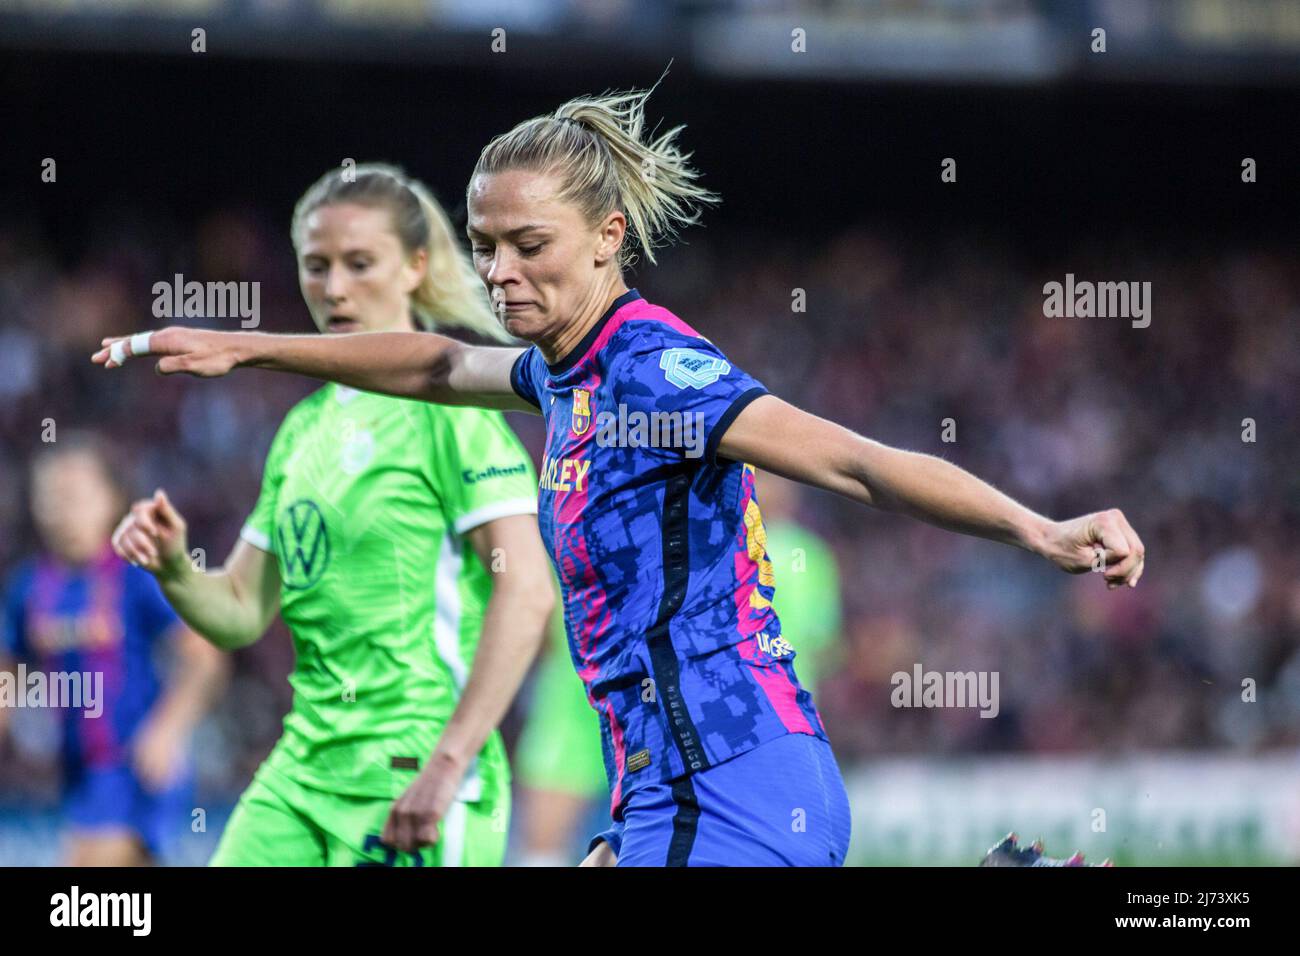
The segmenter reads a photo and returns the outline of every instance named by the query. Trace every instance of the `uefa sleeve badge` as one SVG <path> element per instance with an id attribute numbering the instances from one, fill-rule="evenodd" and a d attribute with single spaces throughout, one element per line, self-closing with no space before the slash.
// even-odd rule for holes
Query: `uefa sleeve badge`
<path id="1" fill-rule="evenodd" d="M 689 348 L 673 348 L 664 351 L 660 360 L 660 366 L 665 372 L 667 380 L 680 389 L 687 388 L 701 389 L 713 383 L 732 369 L 729 363 L 723 359 Z"/>

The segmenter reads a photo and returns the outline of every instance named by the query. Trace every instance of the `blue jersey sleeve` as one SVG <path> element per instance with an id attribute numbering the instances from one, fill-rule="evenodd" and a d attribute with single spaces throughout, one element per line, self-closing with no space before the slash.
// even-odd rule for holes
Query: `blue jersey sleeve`
<path id="1" fill-rule="evenodd" d="M 538 368 L 541 360 L 539 351 L 536 346 L 531 346 L 518 357 L 512 367 L 510 378 L 512 388 L 519 397 L 540 409 L 541 405 L 540 390 L 539 386 L 545 371 Z"/>
<path id="2" fill-rule="evenodd" d="M 620 402 L 626 403 L 629 411 L 641 411 L 653 421 L 670 422 L 673 427 L 680 427 L 685 438 L 683 452 L 686 457 L 703 457 L 706 462 L 716 465 L 718 445 L 730 424 L 753 400 L 767 393 L 767 389 L 756 379 L 730 363 L 719 349 L 706 339 L 669 329 L 654 333 L 639 335 L 619 357 L 615 371 Z"/>
<path id="3" fill-rule="evenodd" d="M 127 567 L 126 572 L 126 582 L 130 611 L 147 642 L 152 643 L 161 638 L 181 620 L 168 603 L 157 582 L 151 574 L 136 567 Z"/>
<path id="4" fill-rule="evenodd" d="M 21 659 L 29 655 L 26 639 L 26 603 L 32 575 L 29 567 L 21 566 L 9 577 L 4 592 L 3 619 L 0 623 L 0 654 Z"/>

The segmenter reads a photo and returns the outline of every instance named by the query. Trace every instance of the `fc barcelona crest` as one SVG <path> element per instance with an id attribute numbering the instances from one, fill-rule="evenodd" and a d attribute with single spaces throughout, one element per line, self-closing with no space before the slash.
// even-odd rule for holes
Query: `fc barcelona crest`
<path id="1" fill-rule="evenodd" d="M 574 434 L 581 435 L 587 430 L 591 422 L 590 391 L 576 387 L 573 392 L 572 427 Z"/>

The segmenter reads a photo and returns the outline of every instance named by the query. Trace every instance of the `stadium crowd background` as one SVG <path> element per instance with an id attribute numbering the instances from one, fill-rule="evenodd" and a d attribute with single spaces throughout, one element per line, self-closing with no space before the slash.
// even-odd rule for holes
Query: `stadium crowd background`
<path id="1" fill-rule="evenodd" d="M 1101 595 L 1096 579 L 1070 578 L 1011 551 L 860 509 L 824 494 L 809 495 L 804 518 L 833 544 L 840 561 L 846 613 L 838 664 L 828 675 L 819 700 L 841 757 L 851 763 L 890 751 L 936 754 L 984 750 L 1067 752 L 1142 748 L 1277 747 L 1298 744 L 1300 564 L 1295 553 L 1297 480 L 1293 457 L 1300 430 L 1287 408 L 1300 387 L 1300 262 L 1295 249 L 1238 247 L 1190 257 L 1147 246 L 1138 253 L 1157 293 L 1155 321 L 1140 331 L 1122 319 L 1047 319 L 1042 314 L 1041 274 L 1025 269 L 1011 249 L 960 235 L 920 250 L 891 234 L 864 227 L 842 231 L 817 248 L 773 237 L 726 241 L 704 230 L 639 283 L 648 298 L 678 308 L 779 395 L 882 441 L 948 456 L 1049 516 L 1059 517 L 1121 502 L 1148 542 L 1153 572 L 1136 591 Z M 102 233 L 93 257 L 61 265 L 48 241 L 10 223 L 0 233 L 0 431 L 6 450 L 0 470 L 0 566 L 7 568 L 35 547 L 26 510 L 24 462 L 40 441 L 42 420 L 90 426 L 112 438 L 124 478 L 138 496 L 165 487 L 191 523 L 190 542 L 219 564 L 257 496 L 265 453 L 278 421 L 312 384 L 256 371 L 213 382 L 157 378 L 138 369 L 109 377 L 85 359 L 102 335 L 146 324 L 130 293 L 169 271 L 154 237 L 177 232 L 160 218 Z M 239 655 L 239 675 L 199 750 L 208 783 L 234 794 L 278 735 L 291 651 L 278 626 L 275 634 Z M 185 274 L 261 279 L 262 308 L 270 327 L 306 330 L 291 271 L 264 269 L 283 241 L 273 212 L 217 211 L 166 249 Z M 890 675 L 919 661 L 935 670 L 1000 670 L 1002 719 L 982 721 L 972 711 L 900 711 L 889 706 Z M 3 761 L 0 783 L 6 790 L 45 789 L 51 768 L 38 748 Z M 535 453 L 540 450 L 540 428 L 525 415 L 511 420 Z M 1240 708 L 1241 678 L 1257 680 L 1261 706 Z M 1080 274 L 1097 274 L 1089 251 L 1072 257 Z M 1258 440 L 1242 442 L 1242 418 L 1256 419 Z M 791 289 L 804 289 L 808 312 L 791 311 Z M 956 442 L 942 442 L 943 419 L 955 420 Z M 777 579 L 792 571 L 775 555 Z"/>
<path id="2" fill-rule="evenodd" d="M 1293 82 L 1173 86 L 1120 82 L 1025 86 L 768 79 L 710 75 L 701 52 L 676 65 L 649 110 L 667 123 L 687 122 L 686 142 L 724 203 L 678 246 L 629 277 L 648 299 L 676 311 L 780 396 L 883 442 L 946 456 L 1052 518 L 1121 506 L 1144 539 L 1151 560 L 1138 590 L 1108 593 L 1095 578 L 1065 576 L 1026 555 L 809 492 L 801 517 L 832 544 L 840 562 L 845 625 L 817 699 L 846 772 L 888 755 L 1291 754 L 1300 743 L 1300 485 L 1295 449 L 1300 446 L 1300 265 Z M 133 496 L 167 488 L 211 566 L 223 561 L 257 495 L 265 454 L 277 424 L 312 383 L 252 370 L 215 382 L 153 376 L 143 366 L 108 375 L 87 360 L 102 335 L 166 324 L 149 313 L 156 281 L 258 281 L 262 331 L 309 331 L 286 230 L 294 197 L 341 157 L 396 161 L 430 183 L 463 225 L 464 174 L 489 136 L 578 92 L 653 82 L 668 56 L 532 61 L 497 72 L 495 62 L 371 64 L 355 75 L 321 60 L 211 58 L 34 49 L 0 64 L 14 119 L 0 197 L 0 574 L 34 550 L 25 468 L 49 418 L 61 429 L 87 425 L 112 440 L 120 473 Z M 281 624 L 237 658 L 236 678 L 194 744 L 204 800 L 229 805 L 279 734 L 293 652 Z M 49 715 L 25 713 L 0 747 L 0 806 L 51 807 L 57 793 L 57 739 Z M 1000 671 L 1000 717 L 985 721 L 973 710 L 892 708 L 890 676 L 919 662 L 928 670 Z M 1045 317 L 1043 283 L 1078 279 L 1151 282 L 1152 324 L 1139 330 L 1126 319 Z M 542 447 L 539 421 L 510 416 L 534 456 Z M 958 156 L 958 183 L 940 184 L 940 158 Z M 39 183 L 43 156 L 59 158 L 59 183 Z M 527 689 L 505 727 L 512 744 L 528 704 Z M 1258 157 L 1260 182 L 1241 183 L 1241 157 Z M 1040 4 L 968 4 L 1017 15 Z M 1243 679 L 1255 682 L 1256 702 L 1243 705 Z M 953 419 L 956 441 L 942 441 L 945 419 Z M 784 561 L 774 555 L 779 600 Z"/>

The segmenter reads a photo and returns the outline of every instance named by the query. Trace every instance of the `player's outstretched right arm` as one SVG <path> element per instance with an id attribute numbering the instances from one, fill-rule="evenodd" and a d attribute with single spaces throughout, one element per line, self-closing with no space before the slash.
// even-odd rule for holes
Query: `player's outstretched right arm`
<path id="1" fill-rule="evenodd" d="M 517 397 L 510 383 L 510 371 L 522 348 L 472 346 L 442 335 L 422 332 L 376 332 L 329 335 L 290 335 L 244 332 L 224 332 L 175 326 L 151 332 L 102 339 L 103 348 L 91 357 L 94 362 L 114 369 L 133 357 L 148 355 L 162 356 L 156 367 L 160 374 L 186 373 L 202 377 L 219 377 L 238 367 L 254 367 L 295 373 L 377 393 L 450 405 L 466 405 L 537 412 L 537 408 Z"/>
<path id="2" fill-rule="evenodd" d="M 233 650 L 257 641 L 266 630 L 279 605 L 280 583 L 275 557 L 240 539 L 221 569 L 199 571 L 188 551 L 185 521 L 160 488 L 151 499 L 136 501 L 112 535 L 112 544 L 117 554 L 154 574 L 173 609 L 195 631 L 220 649 Z"/>

